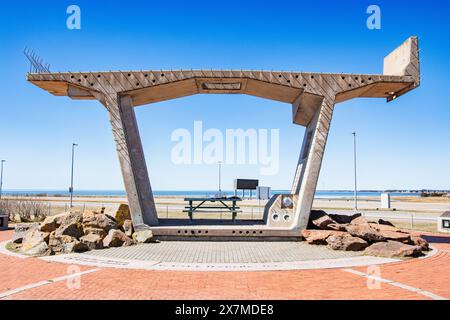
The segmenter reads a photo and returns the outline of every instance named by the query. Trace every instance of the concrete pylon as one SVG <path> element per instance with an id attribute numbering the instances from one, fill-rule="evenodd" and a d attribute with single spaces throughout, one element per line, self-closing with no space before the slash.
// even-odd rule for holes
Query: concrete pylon
<path id="1" fill-rule="evenodd" d="M 146 164 L 138 127 L 131 99 L 128 95 L 117 97 L 118 103 L 114 105 L 109 105 L 110 113 L 110 119 L 112 126 L 123 177 L 134 227 L 137 231 L 148 226 L 154 226 L 158 225 L 158 218 Z M 122 130 L 118 131 L 116 126 L 121 126 Z M 120 120 L 120 124 L 115 123 Z M 116 110 L 112 113 L 112 109 Z"/>
<path id="2" fill-rule="evenodd" d="M 320 106 L 314 117 L 306 128 L 302 150 L 292 190 L 292 194 L 298 195 L 298 201 L 295 214 L 296 220 L 296 228 L 302 230 L 307 227 L 310 213 L 315 195 L 316 189 L 326 145 L 331 123 L 334 108 L 335 100 L 333 96 L 321 98 Z"/>

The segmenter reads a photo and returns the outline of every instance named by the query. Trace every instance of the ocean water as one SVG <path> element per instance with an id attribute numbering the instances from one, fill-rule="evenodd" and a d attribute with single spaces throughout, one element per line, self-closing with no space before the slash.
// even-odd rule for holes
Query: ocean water
<path id="1" fill-rule="evenodd" d="M 66 190 L 4 190 L 3 195 L 33 195 L 62 196 L 68 196 L 69 192 Z M 205 196 L 207 197 L 216 195 L 219 192 L 211 190 L 201 190 L 197 191 L 154 191 L 155 196 Z M 125 191 L 121 190 L 75 190 L 73 195 L 80 196 L 125 196 Z M 319 191 L 316 192 L 315 198 L 353 198 L 353 191 Z M 362 191 L 358 192 L 358 197 L 378 197 L 385 191 Z M 420 196 L 420 193 L 398 192 L 392 192 L 390 196 Z M 271 193 L 274 194 L 291 193 L 287 190 L 272 190 Z M 234 195 L 234 191 L 221 191 L 228 196 Z M 251 194 L 246 191 L 245 196 L 247 197 Z M 242 197 L 242 192 L 238 192 L 237 195 Z M 253 196 L 256 196 L 256 191 L 252 191 Z"/>

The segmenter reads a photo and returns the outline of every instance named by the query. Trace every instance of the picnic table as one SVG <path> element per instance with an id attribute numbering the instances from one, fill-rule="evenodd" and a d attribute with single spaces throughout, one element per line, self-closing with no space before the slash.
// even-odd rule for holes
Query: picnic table
<path id="1" fill-rule="evenodd" d="M 221 211 L 225 209 L 231 213 L 232 213 L 232 220 L 235 221 L 237 212 L 241 212 L 239 207 L 237 206 L 237 202 L 242 201 L 242 199 L 235 197 L 228 198 L 208 197 L 203 198 L 187 198 L 183 199 L 190 204 L 182 211 L 184 212 L 188 212 L 190 220 L 193 220 L 193 212 L 202 212 Z M 219 204 L 214 206 L 210 204 Z"/>

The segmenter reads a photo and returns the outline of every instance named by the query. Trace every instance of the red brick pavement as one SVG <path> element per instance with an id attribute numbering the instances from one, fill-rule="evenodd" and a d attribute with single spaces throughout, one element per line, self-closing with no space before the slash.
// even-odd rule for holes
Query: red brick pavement
<path id="1" fill-rule="evenodd" d="M 380 289 L 369 289 L 365 278 L 339 269 L 325 270 L 274 271 L 254 272 L 201 272 L 155 271 L 103 268 L 99 271 L 81 276 L 81 289 L 69 289 L 65 280 L 31 289 L 6 297 L 5 299 L 377 299 L 429 299 L 423 295 L 383 283 Z M 450 242 L 450 237 L 436 239 L 434 246 L 442 250 L 436 255 L 430 258 L 403 262 L 380 266 L 381 277 L 432 292 L 450 299 L 450 275 L 449 271 L 450 257 Z M 0 293 L 10 289 L 48 279 L 66 275 L 68 265 L 56 263 L 48 263 L 35 258 L 21 259 L 0 254 Z M 0 232 L 0 242 L 11 237 L 11 231 Z M 367 268 L 353 268 L 366 273 Z M 80 270 L 88 270 L 94 267 L 80 267 Z"/>

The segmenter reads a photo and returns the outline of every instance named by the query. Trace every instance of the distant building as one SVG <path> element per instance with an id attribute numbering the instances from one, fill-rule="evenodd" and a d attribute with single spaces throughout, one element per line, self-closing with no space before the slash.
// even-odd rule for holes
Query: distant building
<path id="1" fill-rule="evenodd" d="M 437 228 L 439 232 L 441 232 L 450 233 L 450 211 L 446 211 L 448 212 L 443 213 L 437 220 L 438 225 Z"/>

